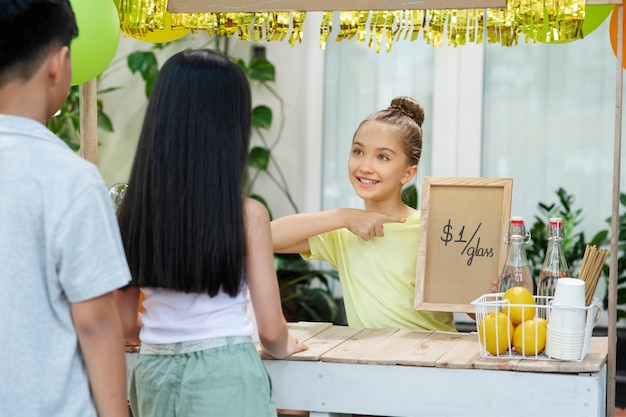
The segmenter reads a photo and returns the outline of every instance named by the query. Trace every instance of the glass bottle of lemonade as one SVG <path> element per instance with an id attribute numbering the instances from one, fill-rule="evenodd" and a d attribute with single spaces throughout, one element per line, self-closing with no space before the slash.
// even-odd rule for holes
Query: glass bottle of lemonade
<path id="1" fill-rule="evenodd" d="M 504 292 L 511 287 L 520 286 L 527 289 L 534 295 L 534 281 L 527 257 L 526 252 L 525 245 L 528 240 L 530 235 L 526 228 L 525 220 L 521 217 L 511 217 L 506 238 L 508 244 L 506 261 L 499 278 L 499 283 L 498 292 Z"/>
<path id="2" fill-rule="evenodd" d="M 570 276 L 569 269 L 565 257 L 563 244 L 564 238 L 564 228 L 562 219 L 557 217 L 550 218 L 547 230 L 547 238 L 548 244 L 545 257 L 538 280 L 538 288 L 537 295 L 540 296 L 550 297 L 554 296 L 557 280 L 561 278 Z M 539 298 L 539 303 L 544 305 L 548 303 L 548 298 Z"/>

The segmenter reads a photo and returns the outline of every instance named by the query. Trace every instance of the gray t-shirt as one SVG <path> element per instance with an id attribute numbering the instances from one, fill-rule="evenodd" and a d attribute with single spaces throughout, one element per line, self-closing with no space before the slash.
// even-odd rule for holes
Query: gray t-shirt
<path id="1" fill-rule="evenodd" d="M 0 114 L 0 416 L 40 416 L 83 417 L 96 416 L 85 369 L 70 312 L 70 303 L 86 301 L 128 284 L 130 277 L 112 205 L 108 198 L 106 187 L 96 167 L 73 153 L 67 145 L 35 120 Z"/>

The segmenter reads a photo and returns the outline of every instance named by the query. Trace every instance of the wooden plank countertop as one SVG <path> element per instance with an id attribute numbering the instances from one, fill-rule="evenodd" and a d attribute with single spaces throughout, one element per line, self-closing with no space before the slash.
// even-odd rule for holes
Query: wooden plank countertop
<path id="1" fill-rule="evenodd" d="M 518 371 L 546 373 L 591 373 L 600 371 L 606 362 L 608 354 L 608 337 L 592 337 L 588 353 L 583 361 L 564 361 L 549 359 L 509 358 L 481 357 L 477 333 L 458 333 L 381 329 L 364 329 L 333 325 L 329 323 L 305 322 L 289 323 L 290 334 L 309 345 L 309 350 L 290 356 L 286 361 L 306 361 L 382 365 L 399 365 L 458 369 L 472 369 Z M 272 360 L 264 355 L 263 359 Z"/>

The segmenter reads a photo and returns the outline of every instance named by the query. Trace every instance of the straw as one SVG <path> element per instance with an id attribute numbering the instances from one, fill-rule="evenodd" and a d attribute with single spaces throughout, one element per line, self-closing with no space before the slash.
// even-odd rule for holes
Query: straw
<path id="1" fill-rule="evenodd" d="M 586 275 L 589 268 L 591 254 L 592 250 L 596 250 L 594 245 L 593 248 L 589 245 L 586 245 L 585 253 L 584 254 L 583 259 L 579 273 L 579 279 L 581 279 L 585 280 Z"/>
<path id="2" fill-rule="evenodd" d="M 585 291 L 586 305 L 590 304 L 596 289 L 606 258 L 608 254 L 608 250 L 604 249 L 598 251 L 595 245 L 593 246 L 587 245 L 585 251 L 579 275 L 579 279 L 585 280 Z"/>
<path id="3" fill-rule="evenodd" d="M 597 259 L 596 263 L 594 267 L 594 273 L 590 277 L 589 286 L 586 292 L 586 299 L 587 305 L 589 305 L 595 292 L 596 287 L 607 257 L 608 255 L 608 250 L 603 249 Z"/>

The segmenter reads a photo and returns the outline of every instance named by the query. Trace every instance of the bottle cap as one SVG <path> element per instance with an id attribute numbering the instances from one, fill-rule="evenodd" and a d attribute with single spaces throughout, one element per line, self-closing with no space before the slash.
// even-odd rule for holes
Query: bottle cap
<path id="1" fill-rule="evenodd" d="M 511 224 L 518 225 L 522 225 L 524 222 L 525 221 L 523 217 L 517 216 L 512 216 L 510 219 Z"/>
<path id="2" fill-rule="evenodd" d="M 559 239 L 564 239 L 564 227 L 562 219 L 559 217 L 550 218 L 549 224 L 547 230 L 547 236 L 548 240 Z"/>

